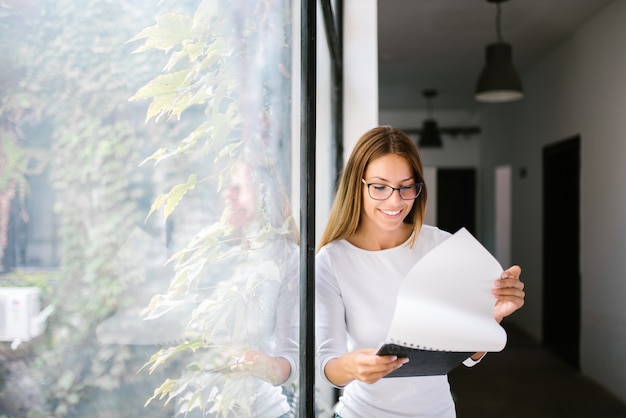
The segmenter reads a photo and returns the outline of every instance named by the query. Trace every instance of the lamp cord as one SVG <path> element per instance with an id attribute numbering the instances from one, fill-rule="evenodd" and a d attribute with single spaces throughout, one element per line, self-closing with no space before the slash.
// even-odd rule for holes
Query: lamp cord
<path id="1" fill-rule="evenodd" d="M 497 10 L 496 11 L 496 25 L 497 41 L 500 43 L 504 42 L 503 41 L 500 22 L 501 18 L 501 6 L 499 1 L 498 3 L 496 3 Z"/>
<path id="2" fill-rule="evenodd" d="M 433 89 L 428 89 L 430 90 L 423 90 L 423 95 L 426 100 L 427 112 L 427 117 L 428 119 L 432 119 L 432 114 L 433 110 L 432 99 L 437 96 L 437 91 Z"/>

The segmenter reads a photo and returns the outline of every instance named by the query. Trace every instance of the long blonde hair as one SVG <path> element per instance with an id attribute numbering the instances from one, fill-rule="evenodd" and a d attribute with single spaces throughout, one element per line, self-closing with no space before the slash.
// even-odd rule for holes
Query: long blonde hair
<path id="1" fill-rule="evenodd" d="M 364 188 L 361 180 L 370 162 L 385 155 L 394 154 L 405 158 L 411 167 L 416 182 L 424 183 L 422 163 L 416 145 L 405 133 L 391 126 L 382 126 L 371 129 L 361 136 L 355 146 L 342 173 L 338 188 L 325 230 L 322 236 L 318 249 L 331 242 L 348 238 L 356 232 L 361 220 L 361 214 Z M 414 232 L 409 245 L 413 244 L 422 225 L 426 209 L 427 191 L 425 183 L 411 210 L 404 220 L 405 223 L 413 225 Z"/>

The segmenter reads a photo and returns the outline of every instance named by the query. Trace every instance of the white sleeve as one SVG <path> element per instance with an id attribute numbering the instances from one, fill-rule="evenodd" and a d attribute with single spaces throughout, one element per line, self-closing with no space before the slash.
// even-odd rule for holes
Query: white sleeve
<path id="1" fill-rule="evenodd" d="M 324 370 L 326 364 L 332 359 L 337 358 L 347 353 L 347 338 L 345 314 L 345 310 L 339 285 L 332 267 L 332 263 L 329 255 L 323 248 L 316 257 L 316 318 L 316 331 L 317 357 L 320 369 L 320 375 L 325 381 L 334 386 L 326 377 Z"/>
<path id="2" fill-rule="evenodd" d="M 484 353 L 478 360 L 474 360 L 470 357 L 463 361 L 463 365 L 464 365 L 467 367 L 472 367 L 479 363 L 484 358 L 487 353 Z"/>
<path id="3" fill-rule="evenodd" d="M 273 355 L 284 357 L 290 364 L 291 372 L 288 378 L 282 385 L 286 386 L 295 382 L 299 374 L 299 316 L 300 312 L 299 303 L 299 255 L 298 248 L 294 245 L 282 280 L 278 301 L 277 312 L 277 320 L 275 326 L 276 347 Z"/>

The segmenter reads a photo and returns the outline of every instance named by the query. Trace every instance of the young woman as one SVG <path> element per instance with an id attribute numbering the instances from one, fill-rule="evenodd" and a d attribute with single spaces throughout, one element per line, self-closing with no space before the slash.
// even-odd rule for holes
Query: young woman
<path id="1" fill-rule="evenodd" d="M 204 338 L 205 346 L 186 354 L 185 367 L 180 377 L 172 383 L 178 392 L 176 416 L 195 417 L 214 417 L 287 418 L 295 416 L 297 399 L 299 320 L 299 271 L 298 232 L 291 216 L 289 203 L 272 166 L 252 150 L 246 150 L 243 157 L 225 177 L 223 197 L 225 209 L 219 222 L 207 229 L 216 233 L 197 236 L 186 249 L 189 254 L 198 254 L 206 264 L 198 284 L 186 292 L 193 292 L 197 304 L 186 328 L 192 338 Z"/>
<path id="2" fill-rule="evenodd" d="M 369 130 L 359 139 L 344 169 L 333 207 L 316 258 L 316 318 L 318 353 L 321 374 L 333 386 L 344 390 L 335 411 L 340 418 L 371 417 L 456 417 L 455 408 L 446 376 L 382 378 L 403 365 L 407 359 L 376 355 L 377 348 L 386 337 L 393 316 L 398 288 L 406 274 L 422 256 L 449 237 L 450 233 L 423 224 L 427 194 L 421 163 L 416 146 L 406 134 L 387 125 Z M 523 284 L 519 279 L 521 268 L 514 266 L 505 271 L 494 284 L 494 317 L 499 322 L 524 304 Z M 479 361 L 485 353 L 475 353 L 463 363 L 470 367 Z"/>

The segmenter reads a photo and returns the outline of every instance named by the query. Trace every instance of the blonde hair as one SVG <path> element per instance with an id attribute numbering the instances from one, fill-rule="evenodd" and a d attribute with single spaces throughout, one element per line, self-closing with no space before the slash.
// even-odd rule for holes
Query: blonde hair
<path id="1" fill-rule="evenodd" d="M 286 189 L 281 181 L 275 165 L 270 160 L 269 156 L 259 152 L 249 147 L 245 147 L 240 157 L 233 162 L 231 170 L 239 166 L 246 170 L 254 192 L 256 209 L 264 226 L 280 231 L 284 237 L 298 244 L 300 240 L 299 230 L 291 211 L 291 206 Z"/>
<path id="2" fill-rule="evenodd" d="M 356 232 L 361 220 L 361 214 L 364 188 L 361 180 L 370 162 L 385 155 L 394 154 L 403 157 L 410 165 L 416 182 L 424 183 L 422 163 L 416 145 L 405 133 L 391 126 L 380 126 L 372 129 L 363 134 L 357 142 L 343 170 L 338 188 L 325 230 L 322 236 L 318 249 L 331 242 L 348 238 Z M 413 245 L 421 228 L 426 210 L 427 192 L 425 183 L 411 210 L 404 220 L 405 223 L 413 225 L 414 232 L 409 245 Z"/>

